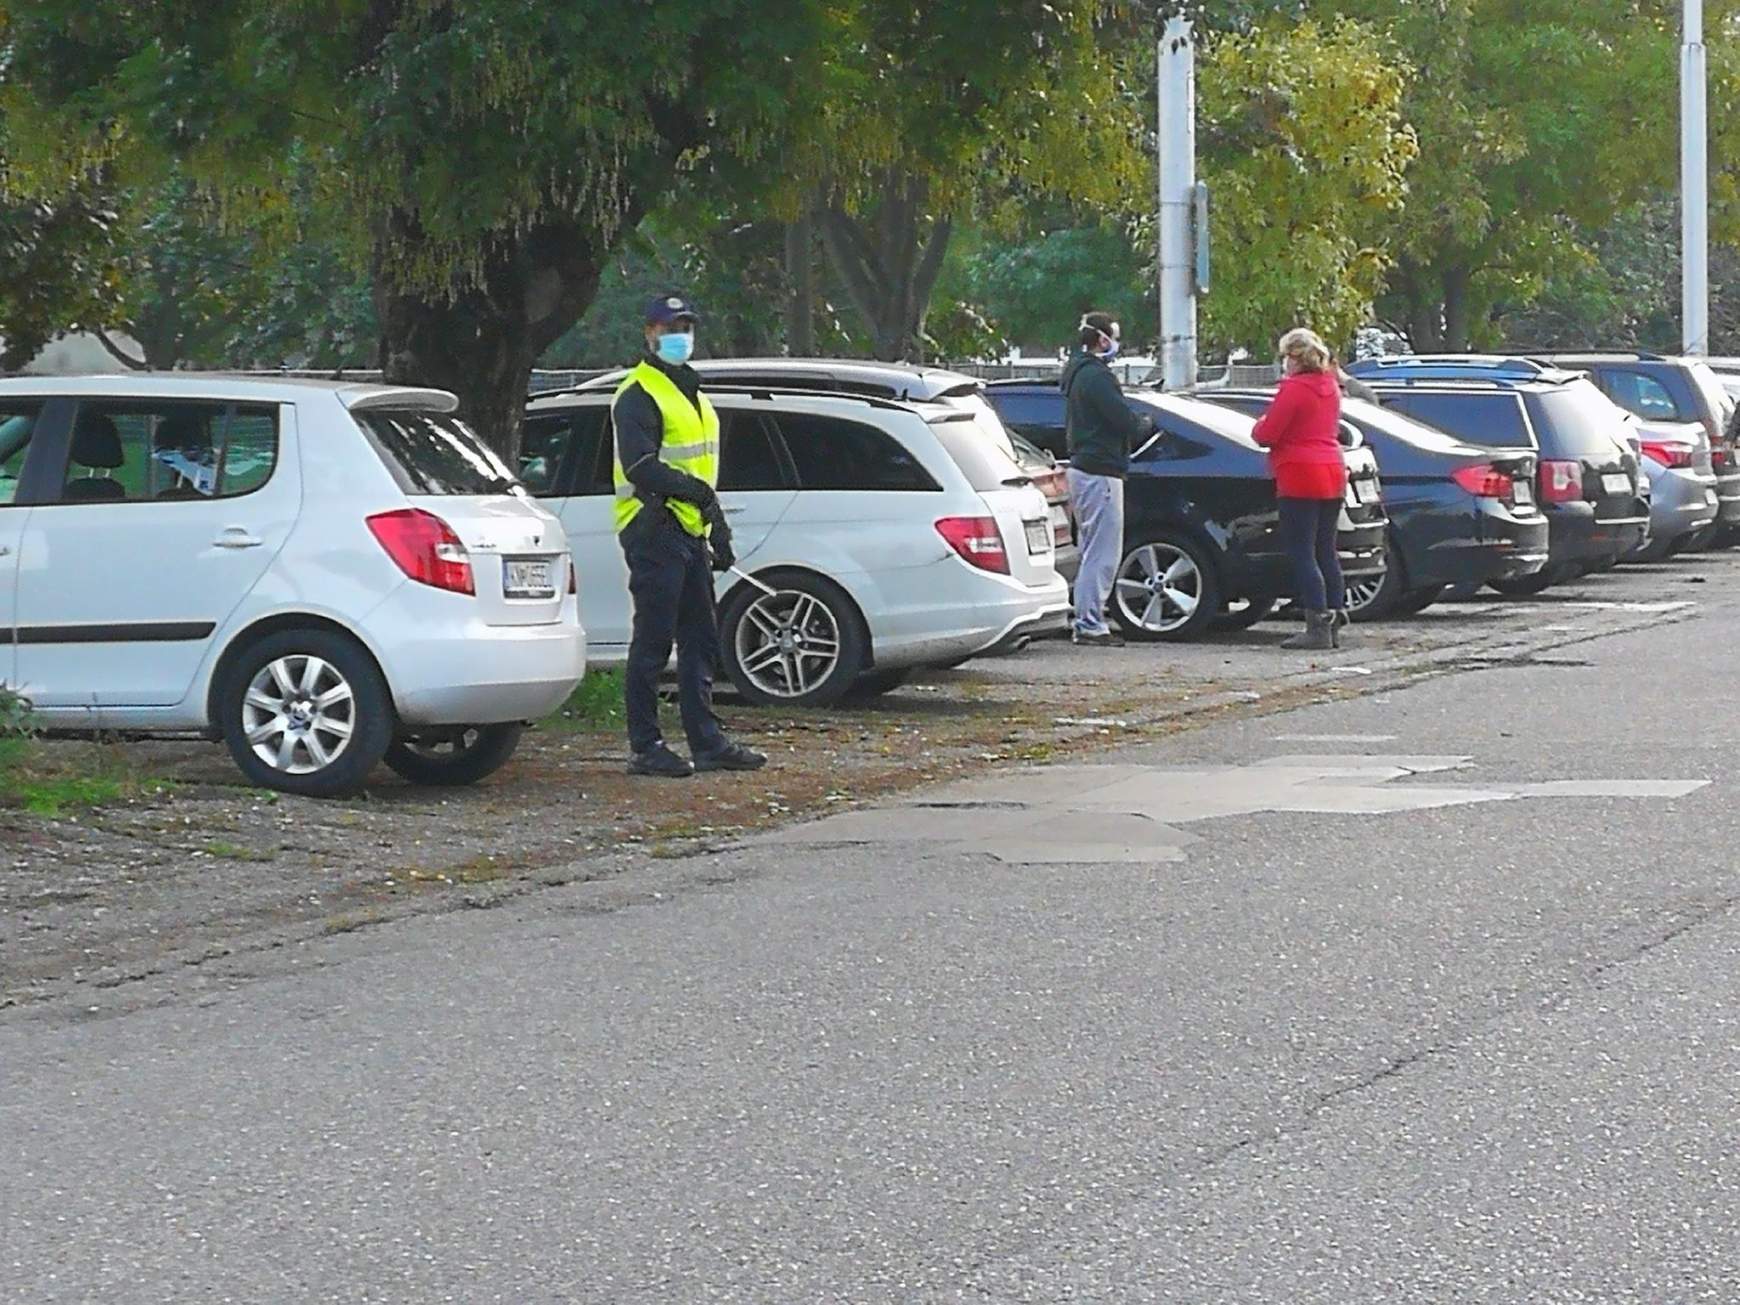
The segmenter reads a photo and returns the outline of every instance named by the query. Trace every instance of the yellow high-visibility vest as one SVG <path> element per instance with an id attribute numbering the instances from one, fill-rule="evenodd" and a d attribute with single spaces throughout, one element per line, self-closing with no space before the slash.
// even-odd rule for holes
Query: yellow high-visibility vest
<path id="1" fill-rule="evenodd" d="M 666 374 L 643 361 L 631 371 L 614 393 L 617 399 L 632 385 L 639 384 L 656 403 L 662 415 L 664 430 L 659 459 L 716 489 L 719 469 L 720 425 L 716 411 L 704 394 L 698 396 L 698 410 Z M 645 504 L 626 477 L 618 449 L 613 447 L 614 507 L 615 527 L 619 533 L 635 519 Z M 697 537 L 705 536 L 708 530 L 699 507 L 673 498 L 664 504 L 687 533 Z"/>

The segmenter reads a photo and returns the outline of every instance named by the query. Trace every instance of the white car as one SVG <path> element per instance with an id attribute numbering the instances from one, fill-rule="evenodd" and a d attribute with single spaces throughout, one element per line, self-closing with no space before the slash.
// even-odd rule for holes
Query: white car
<path id="1" fill-rule="evenodd" d="M 886 692 L 919 666 L 952 664 L 1066 625 L 1068 586 L 1054 567 L 1054 533 L 1046 500 L 997 441 L 987 437 L 979 410 L 952 405 L 709 385 L 721 422 L 720 500 L 731 523 L 739 567 L 775 592 L 727 572 L 717 580 L 726 671 L 745 698 L 763 704 L 826 705 L 848 694 Z M 581 575 L 583 612 L 595 663 L 625 660 L 632 621 L 625 566 L 613 525 L 611 393 L 594 390 L 536 397 L 527 408 L 520 476 L 562 518 Z"/>
<path id="2" fill-rule="evenodd" d="M 524 722 L 557 708 L 584 674 L 586 650 L 564 530 L 453 415 L 456 399 L 440 390 L 169 374 L 0 380 L 0 681 L 22 693 L 47 729 L 204 733 L 222 738 L 251 782 L 312 796 L 354 791 L 381 760 L 415 783 L 468 784 L 494 771 L 512 754 Z"/>

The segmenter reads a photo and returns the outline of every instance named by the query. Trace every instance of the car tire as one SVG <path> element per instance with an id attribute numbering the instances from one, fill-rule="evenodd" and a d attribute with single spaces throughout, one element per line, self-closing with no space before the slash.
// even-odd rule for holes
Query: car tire
<path id="1" fill-rule="evenodd" d="M 1678 537 L 1653 538 L 1649 544 L 1627 556 L 1624 560 L 1633 563 L 1657 563 L 1662 562 L 1683 549 L 1691 536 L 1683 535 Z"/>
<path id="2" fill-rule="evenodd" d="M 388 767 L 412 784 L 431 787 L 460 787 L 476 784 L 502 768 L 516 751 L 525 727 L 518 722 L 462 727 L 416 735 L 404 735 L 394 740 L 383 757 Z"/>
<path id="3" fill-rule="evenodd" d="M 868 670 L 861 673 L 851 686 L 846 696 L 851 699 L 863 700 L 879 697 L 897 689 L 909 681 L 913 673 L 913 668 L 900 668 L 888 670 Z"/>
<path id="4" fill-rule="evenodd" d="M 1216 632 L 1240 632 L 1248 630 L 1266 619 L 1273 613 L 1278 601 L 1274 596 L 1261 596 L 1244 600 L 1246 606 L 1237 610 L 1224 609 L 1216 615 L 1212 623 L 1212 629 Z"/>
<path id="5" fill-rule="evenodd" d="M 355 639 L 331 629 L 305 628 L 275 632 L 242 649 L 227 666 L 216 699 L 216 725 L 240 771 L 255 785 L 309 797 L 334 797 L 356 792 L 384 757 L 398 726 L 386 680 L 368 652 Z"/>
<path id="6" fill-rule="evenodd" d="M 1430 607 L 1442 597 L 1448 587 L 1442 584 L 1424 586 L 1405 591 L 1392 609 L 1392 616 L 1411 616 L 1416 615 Z"/>
<path id="7" fill-rule="evenodd" d="M 776 591 L 773 596 L 747 584 L 733 591 L 721 614 L 720 626 L 725 670 L 743 698 L 756 705 L 816 707 L 832 705 L 844 697 L 861 677 L 868 656 L 869 638 L 858 610 L 843 588 L 819 576 L 801 572 L 776 572 L 759 577 Z M 788 636 L 789 646 L 782 651 L 775 644 Z"/>
<path id="8" fill-rule="evenodd" d="M 1194 539 L 1180 532 L 1163 532 L 1131 548 L 1119 564 L 1109 606 L 1114 618 L 1129 640 L 1179 642 L 1199 639 L 1208 633 L 1221 608 L 1218 575 L 1206 550 Z M 1187 597 L 1195 602 L 1187 610 L 1181 600 Z M 1176 582 L 1168 587 L 1160 583 L 1169 576 Z"/>
<path id="9" fill-rule="evenodd" d="M 1493 579 L 1487 585 L 1496 592 L 1509 597 L 1520 597 L 1537 595 L 1554 586 L 1577 577 L 1581 569 L 1574 565 L 1562 566 L 1551 566 L 1527 575 Z"/>

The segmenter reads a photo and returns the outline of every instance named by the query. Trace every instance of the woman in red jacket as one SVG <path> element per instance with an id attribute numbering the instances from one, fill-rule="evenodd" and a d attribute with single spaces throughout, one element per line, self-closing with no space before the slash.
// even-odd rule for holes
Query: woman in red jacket
<path id="1" fill-rule="evenodd" d="M 1309 329 L 1299 328 L 1285 334 L 1278 344 L 1284 375 L 1275 397 L 1252 431 L 1255 441 L 1269 450 L 1269 463 L 1276 482 L 1282 539 L 1295 569 L 1295 599 L 1306 609 L 1307 627 L 1303 633 L 1283 641 L 1282 647 L 1326 650 L 1339 646 L 1339 628 L 1347 622 L 1345 588 L 1337 553 L 1337 530 L 1347 477 L 1339 436 L 1341 392 L 1329 352 L 1323 341 Z"/>

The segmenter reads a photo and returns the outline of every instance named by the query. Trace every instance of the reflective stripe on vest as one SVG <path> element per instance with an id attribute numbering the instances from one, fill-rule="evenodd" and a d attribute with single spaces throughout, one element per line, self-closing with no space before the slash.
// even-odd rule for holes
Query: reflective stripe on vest
<path id="1" fill-rule="evenodd" d="M 615 392 L 617 399 L 631 386 L 639 384 L 655 402 L 660 411 L 664 428 L 659 460 L 716 488 L 718 477 L 720 424 L 715 410 L 705 395 L 698 395 L 699 411 L 666 374 L 642 361 L 629 374 Z M 613 448 L 613 470 L 615 490 L 615 527 L 620 532 L 634 519 L 645 504 L 625 475 L 618 448 Z M 673 498 L 664 504 L 689 534 L 704 536 L 707 530 L 700 508 Z"/>

